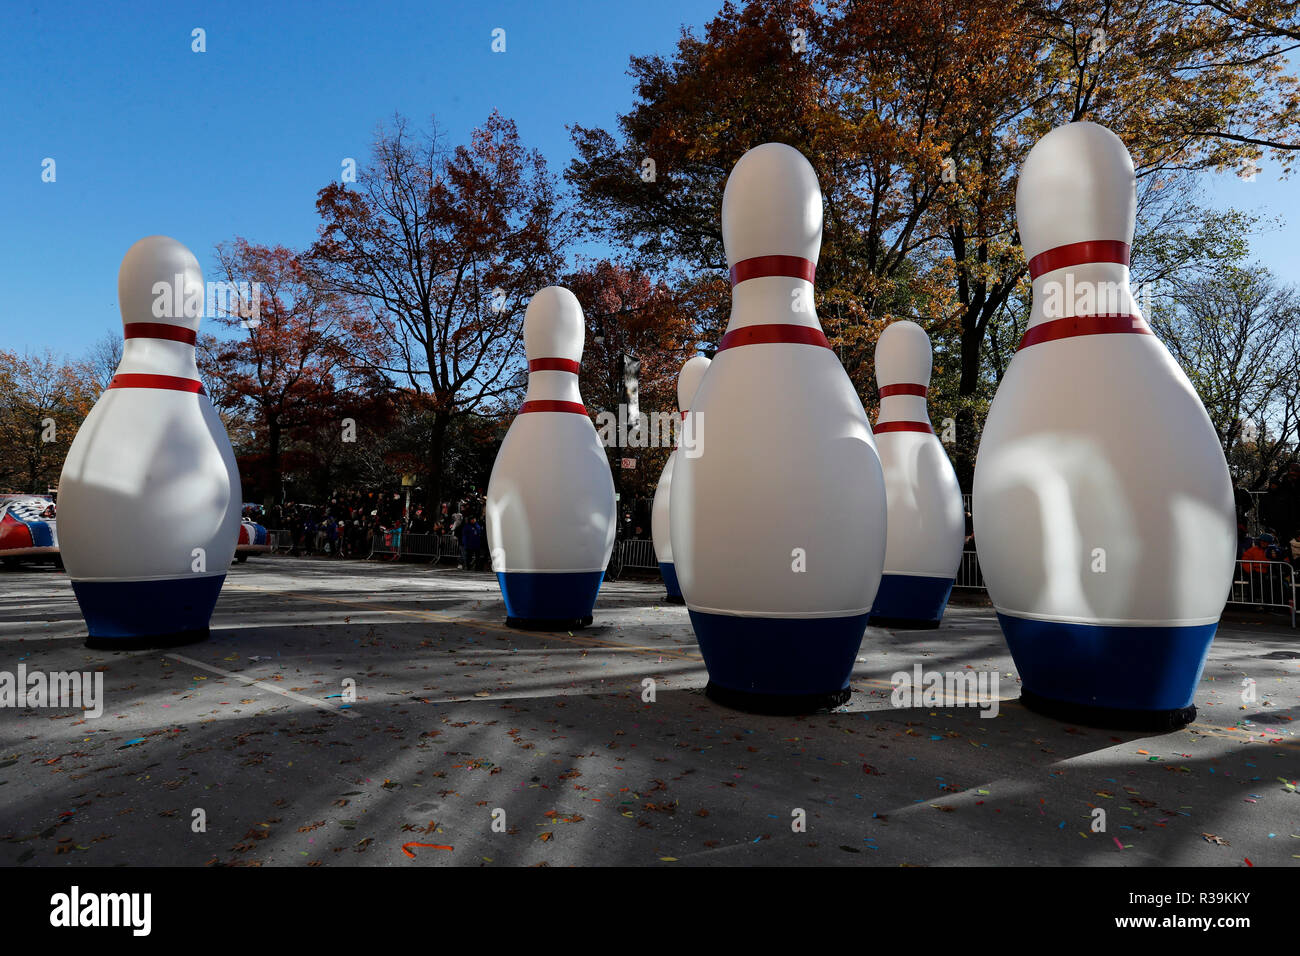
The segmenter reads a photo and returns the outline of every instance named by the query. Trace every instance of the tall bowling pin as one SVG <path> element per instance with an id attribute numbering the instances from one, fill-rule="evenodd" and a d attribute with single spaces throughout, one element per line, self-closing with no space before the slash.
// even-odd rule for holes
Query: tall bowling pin
<path id="1" fill-rule="evenodd" d="M 670 498 L 672 477 L 678 449 L 674 449 L 666 461 L 656 488 L 652 509 L 652 535 L 657 559 L 667 594 L 666 601 L 681 605 L 684 601 L 677 578 L 672 555 L 670 529 Z M 697 355 L 686 362 L 680 372 L 677 385 L 678 404 L 684 421 L 692 399 L 711 362 L 708 357 Z M 692 453 L 693 449 L 688 448 L 688 453 Z"/>
<path id="2" fill-rule="evenodd" d="M 881 576 L 885 551 L 886 507 L 882 470 L 868 419 L 853 386 L 823 334 L 813 303 L 813 280 L 822 232 L 822 196 L 814 169 L 796 149 L 771 142 L 751 149 L 736 163 L 725 188 L 721 224 L 733 288 L 733 307 L 727 331 L 687 415 L 686 430 L 699 434 L 699 456 L 678 456 L 674 466 L 670 512 L 672 550 L 679 581 L 709 674 L 708 694 L 721 702 L 759 711 L 798 711 L 841 703 L 849 698 L 848 682 Z"/>
<path id="3" fill-rule="evenodd" d="M 118 292 L 124 327 L 123 355 L 116 374 L 79 429 L 65 459 L 59 489 L 59 527 L 62 558 L 88 627 L 90 646 L 118 647 L 174 644 L 204 638 L 238 538 L 242 491 L 230 441 L 198 378 L 194 345 L 205 293 L 199 262 L 185 246 L 166 236 L 150 236 L 137 242 L 127 251 L 119 271 Z"/>
<path id="4" fill-rule="evenodd" d="M 1029 325 L 998 389 L 985 423 L 974 476 L 972 511 L 977 549 L 988 590 L 1021 677 L 1026 705 L 1071 719 L 1108 726 L 1177 726 L 1194 717 L 1193 695 L 1233 579 L 1236 536 L 1232 484 L 1217 434 L 1188 378 L 1141 316 L 1130 290 L 1128 263 L 1136 209 L 1134 165 L 1120 138 L 1098 124 L 1078 122 L 1056 128 L 1034 145 L 1022 168 L 1017 191 L 1017 217 L 1034 290 Z"/>
<path id="5" fill-rule="evenodd" d="M 579 395 L 578 376 L 585 335 L 582 310 L 572 291 L 556 286 L 540 289 L 530 300 L 524 319 L 525 350 L 530 364 L 526 399 L 511 425 L 494 462 L 486 499 L 487 534 L 510 625 L 548 629 L 588 624 L 616 536 L 614 484 L 605 452 Z"/>
<path id="6" fill-rule="evenodd" d="M 877 343 L 875 353 L 876 376 L 881 400 L 879 417 L 874 430 L 884 475 L 888 510 L 888 529 L 883 578 L 873 605 L 871 623 L 892 627 L 923 628 L 938 627 L 960 564 L 965 535 L 964 507 L 955 471 L 929 420 L 926 398 L 933 364 L 929 337 L 917 323 L 904 320 L 887 325 Z"/>

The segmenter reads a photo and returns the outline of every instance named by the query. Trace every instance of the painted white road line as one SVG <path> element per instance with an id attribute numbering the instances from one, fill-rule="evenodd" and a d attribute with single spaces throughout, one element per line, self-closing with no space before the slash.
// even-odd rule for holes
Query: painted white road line
<path id="1" fill-rule="evenodd" d="M 167 657 L 222 676 L 235 679 L 251 686 L 283 696 L 344 717 L 353 718 L 357 716 L 355 711 L 338 707 L 310 697 L 232 672 L 214 666 L 179 654 L 169 653 Z"/>

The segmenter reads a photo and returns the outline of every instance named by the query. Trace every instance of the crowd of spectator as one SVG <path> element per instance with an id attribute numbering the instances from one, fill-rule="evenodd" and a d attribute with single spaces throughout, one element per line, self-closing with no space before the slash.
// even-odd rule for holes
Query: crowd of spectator
<path id="1" fill-rule="evenodd" d="M 485 522 L 485 499 L 481 488 L 465 496 L 432 509 L 413 507 L 407 515 L 405 495 L 394 492 L 340 491 L 322 505 L 290 502 L 265 508 L 255 505 L 246 506 L 244 515 L 271 529 L 289 532 L 288 553 L 343 558 L 365 558 L 371 553 L 373 541 L 397 542 L 416 536 L 440 537 L 439 548 L 427 553 L 446 553 L 446 537 L 454 538 L 458 569 L 474 571 L 491 569 Z M 1251 591 L 1266 589 L 1280 562 L 1300 571 L 1300 464 L 1291 464 L 1268 481 L 1263 494 L 1236 489 L 1238 532 L 1237 556 L 1244 576 L 1255 584 Z M 620 537 L 631 540 L 648 539 L 650 500 L 633 501 L 631 509 L 622 511 Z M 966 512 L 966 550 L 974 550 L 974 538 L 970 512 Z M 1248 533 L 1252 517 L 1261 530 L 1255 534 Z"/>
<path id="2" fill-rule="evenodd" d="M 441 537 L 440 550 L 444 555 L 448 535 L 456 540 L 457 568 L 475 571 L 491 569 L 485 522 L 485 496 L 480 488 L 457 500 L 442 503 L 436 510 L 413 505 L 407 515 L 405 495 L 392 492 L 364 492 L 353 490 L 336 492 L 326 504 L 288 502 L 267 507 L 246 503 L 243 516 L 265 526 L 268 530 L 288 532 L 289 540 L 278 545 L 292 555 L 312 555 L 336 558 L 365 558 L 371 554 L 373 541 L 384 541 L 386 546 L 418 536 Z M 650 499 L 637 499 L 622 515 L 622 538 L 649 540 Z"/>
<path id="3" fill-rule="evenodd" d="M 484 497 L 480 489 L 455 502 L 444 502 L 436 511 L 414 506 L 407 515 L 405 497 L 397 493 L 349 491 L 335 493 L 326 504 L 288 502 L 267 507 L 251 504 L 244 506 L 244 516 L 270 529 L 289 533 L 288 551 L 294 555 L 321 555 L 339 558 L 365 558 L 370 554 L 372 542 L 377 538 L 390 540 L 415 535 L 454 536 L 460 551 L 458 567 L 473 570 L 489 567 L 484 519 Z"/>
<path id="4" fill-rule="evenodd" d="M 1261 494 L 1254 495 L 1239 486 L 1236 490 L 1238 542 L 1237 556 L 1239 560 L 1251 562 L 1285 562 L 1300 570 L 1300 464 L 1292 463 L 1269 480 Z M 1252 535 L 1248 530 L 1252 513 L 1260 530 Z"/>

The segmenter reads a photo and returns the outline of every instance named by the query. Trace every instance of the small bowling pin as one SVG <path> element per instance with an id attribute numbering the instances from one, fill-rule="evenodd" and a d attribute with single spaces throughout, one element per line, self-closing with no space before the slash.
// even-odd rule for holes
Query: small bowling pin
<path id="1" fill-rule="evenodd" d="M 672 477 L 677 450 L 675 448 L 666 461 L 656 488 L 652 509 L 652 536 L 662 578 L 667 592 L 666 599 L 668 603 L 683 604 L 684 600 L 678 582 L 672 555 L 670 529 L 670 498 Z M 711 362 L 707 357 L 698 355 L 686 361 L 679 374 L 677 387 L 679 410 L 684 421 L 692 399 Z"/>
<path id="2" fill-rule="evenodd" d="M 727 331 L 691 405 L 686 424 L 689 434 L 697 417 L 704 423 L 698 456 L 679 455 L 674 465 L 670 511 L 671 547 L 678 578 L 709 674 L 708 694 L 716 700 L 750 710 L 798 712 L 844 702 L 850 695 L 848 683 L 882 573 L 887 529 L 883 474 L 868 419 L 854 388 L 822 332 L 813 303 L 813 281 L 822 233 L 822 193 L 813 167 L 795 148 L 770 142 L 749 150 L 735 165 L 723 194 L 722 229 L 733 289 L 733 307 Z"/>
<path id="3" fill-rule="evenodd" d="M 889 627 L 924 628 L 939 626 L 960 563 L 965 536 L 964 507 L 955 471 L 930 422 L 927 409 L 927 395 L 932 366 L 930 338 L 918 324 L 905 320 L 892 322 L 881 334 L 874 352 L 881 408 L 874 431 L 884 475 L 888 510 L 888 529 L 883 578 L 873 605 L 871 623 Z"/>
<path id="4" fill-rule="evenodd" d="M 1140 315 L 1129 286 L 1129 252 L 1136 210 L 1134 165 L 1121 139 L 1100 125 L 1078 121 L 1052 130 L 1033 147 L 1020 172 L 1016 214 L 1034 288 L 1030 322 L 989 409 L 974 472 L 972 514 L 980 566 L 1021 678 L 1026 705 L 1069 719 L 1106 726 L 1174 726 L 1194 717 L 1193 695 L 1233 578 L 1236 535 L 1233 490 L 1218 435 L 1188 378 Z"/>
<path id="5" fill-rule="evenodd" d="M 507 624 L 532 628 L 561 628 L 588 624 L 613 546 L 616 526 L 613 482 L 606 454 L 579 395 L 578 376 L 585 335 L 582 310 L 572 291 L 554 286 L 540 290 L 530 300 L 524 319 L 525 348 L 529 364 L 528 388 L 524 404 L 510 426 L 494 463 L 486 498 L 487 533 L 492 559 L 507 608 Z"/>
<path id="6" fill-rule="evenodd" d="M 241 516 L 241 486 L 230 440 L 198 377 L 194 347 L 205 292 L 199 262 L 185 246 L 166 236 L 150 236 L 137 242 L 127 251 L 119 271 L 118 294 L 124 325 L 123 357 L 114 378 L 78 430 L 64 463 L 59 489 L 58 514 L 62 559 L 89 630 L 89 647 L 157 646 L 201 639 L 207 635 L 211 616 L 236 546 Z"/>

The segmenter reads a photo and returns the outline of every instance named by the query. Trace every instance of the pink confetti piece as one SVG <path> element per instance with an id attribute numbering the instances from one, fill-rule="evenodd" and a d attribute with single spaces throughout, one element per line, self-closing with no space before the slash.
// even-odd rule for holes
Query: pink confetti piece
<path id="1" fill-rule="evenodd" d="M 1117 837 L 1113 837 L 1113 839 L 1119 849 L 1123 850 L 1125 848 L 1121 842 Z"/>

